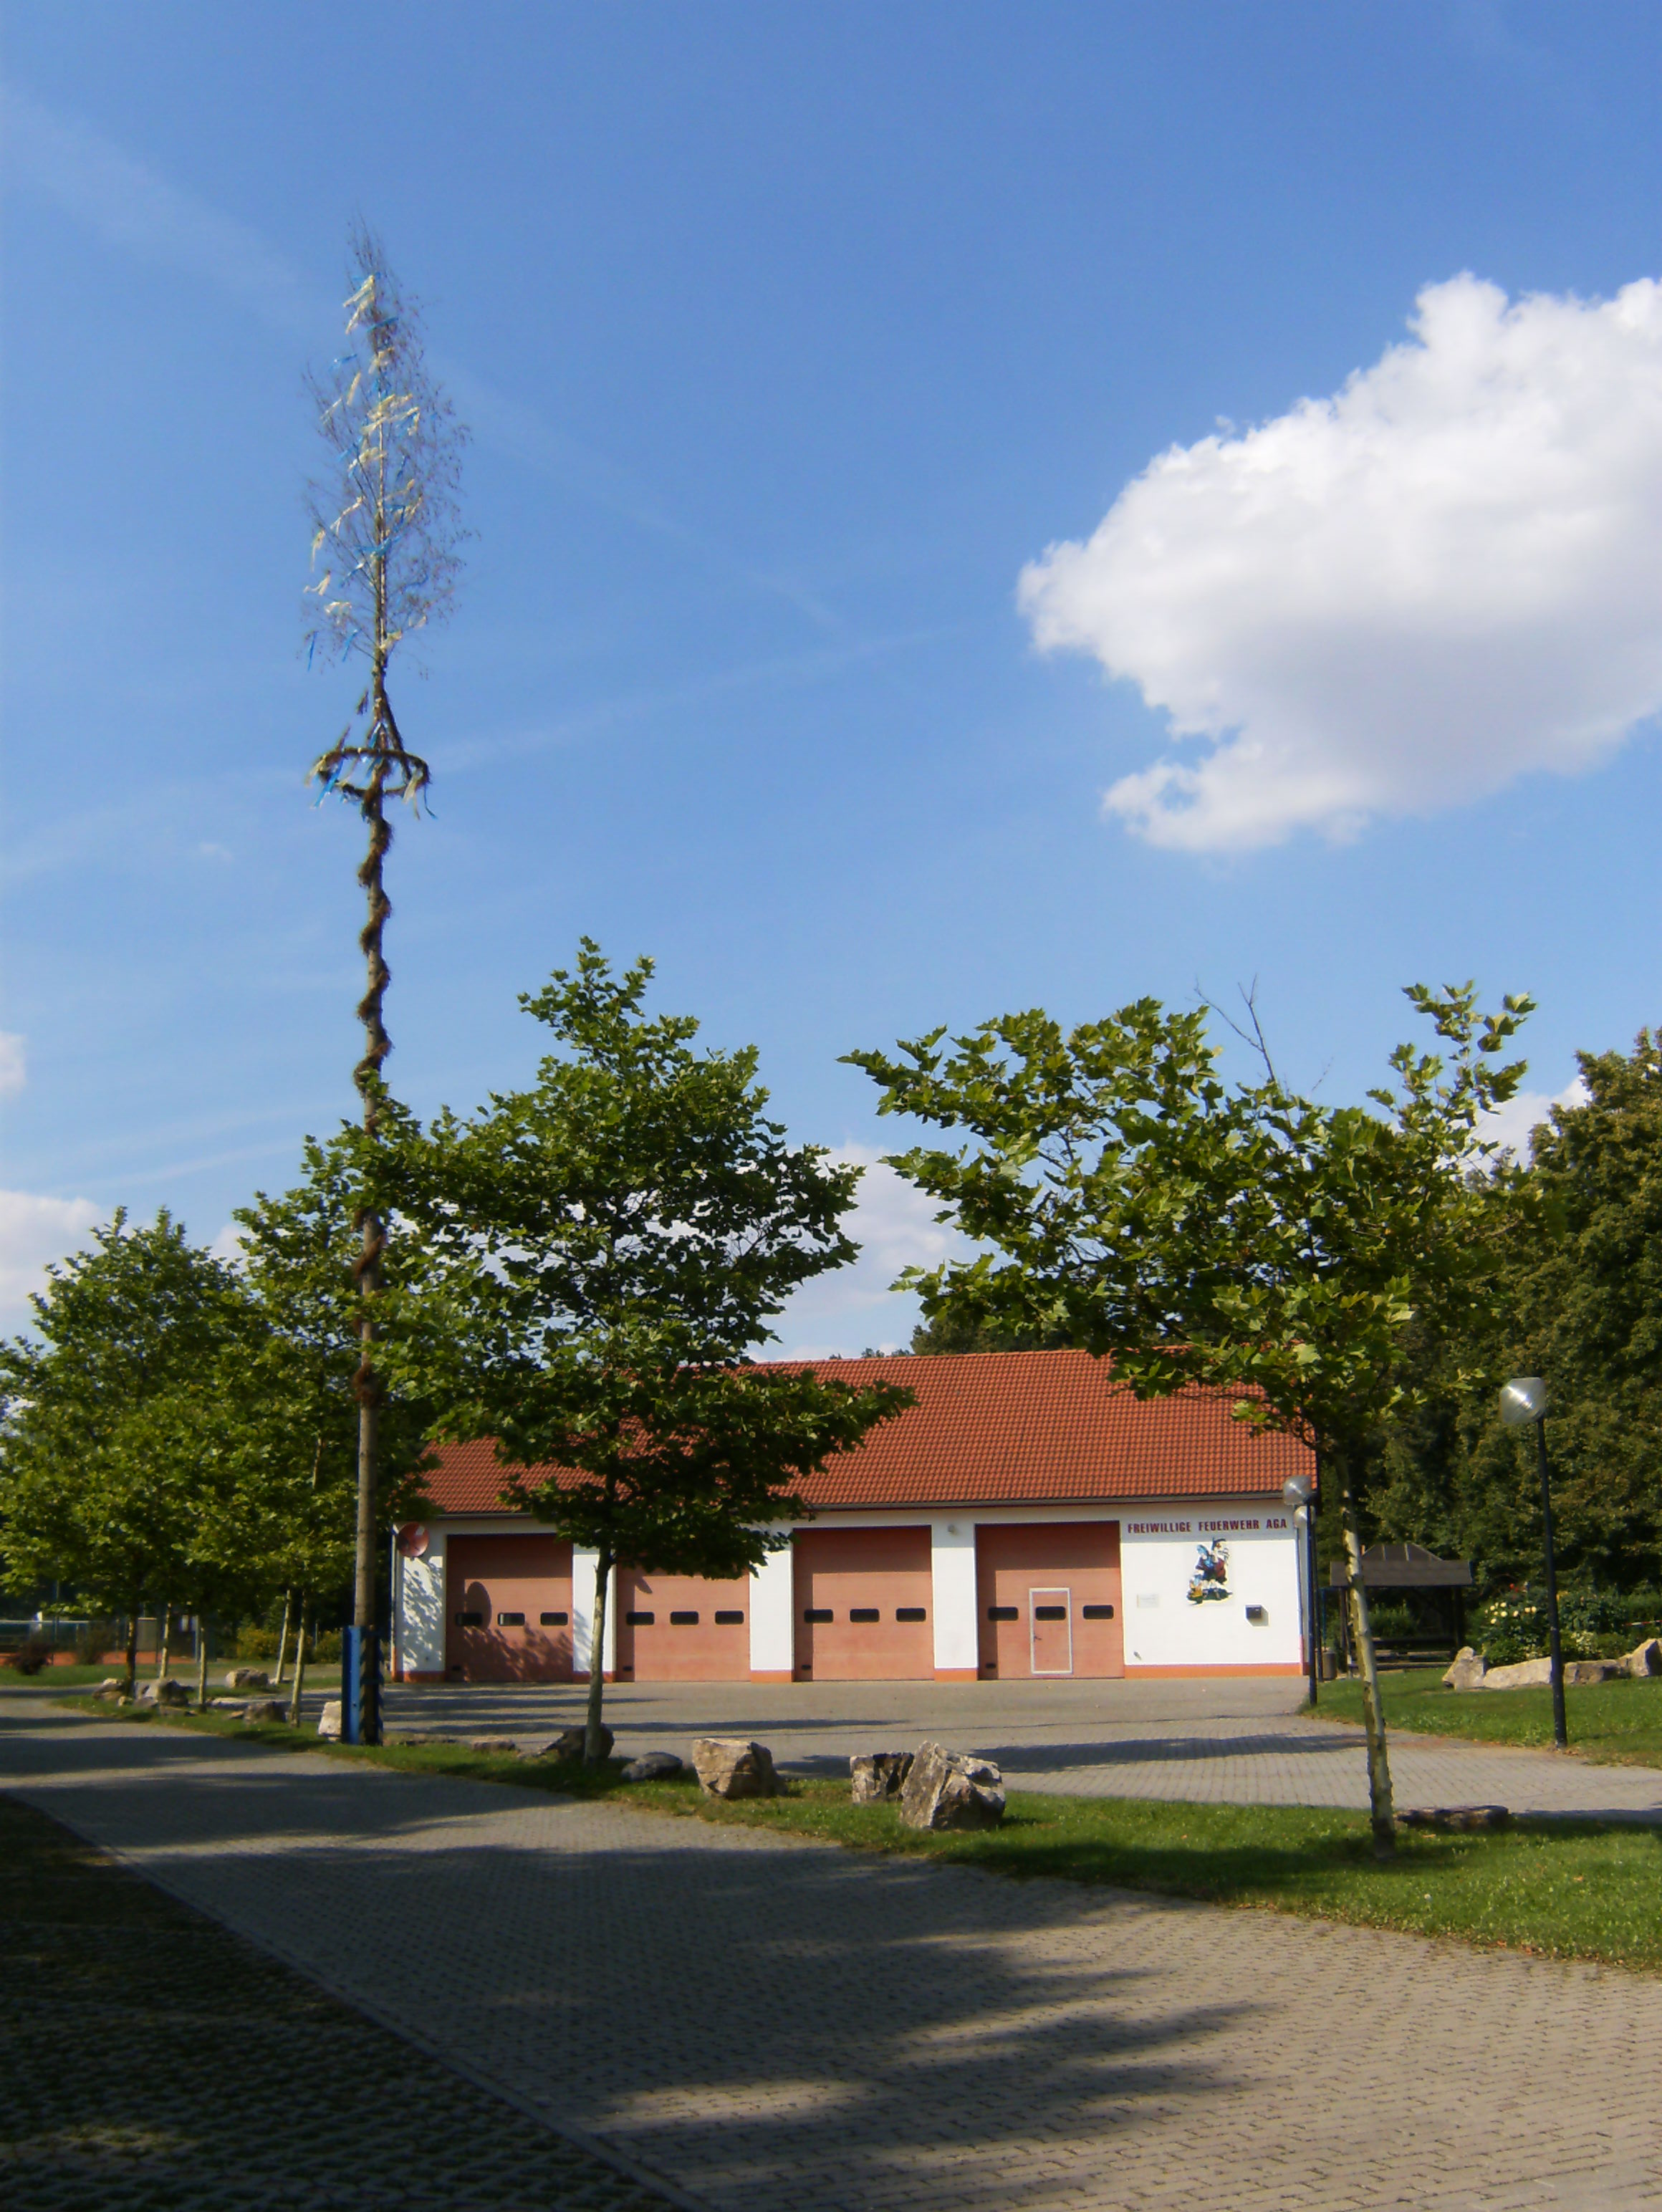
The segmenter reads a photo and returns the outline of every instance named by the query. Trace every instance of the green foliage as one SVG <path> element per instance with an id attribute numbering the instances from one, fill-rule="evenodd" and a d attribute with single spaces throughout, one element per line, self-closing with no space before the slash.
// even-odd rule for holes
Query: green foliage
<path id="1" fill-rule="evenodd" d="M 92 1602 L 136 1614 L 143 1595 L 182 1606 L 200 1602 L 216 1584 L 215 1547 L 231 1552 L 225 1525 L 234 1481 L 224 1452 L 222 1393 L 259 1345 L 260 1322 L 231 1270 L 193 1245 L 164 1212 L 149 1227 L 130 1228 L 123 1213 L 94 1235 L 94 1248 L 52 1269 L 46 1291 L 33 1301 L 40 1342 L 16 1340 L 0 1351 L 6 1425 L 0 1439 L 0 1570 L 12 1584 L 52 1576 L 75 1583 Z"/>
<path id="2" fill-rule="evenodd" d="M 746 1572 L 782 1540 L 756 1525 L 795 1516 L 792 1483 L 910 1398 L 892 1388 L 856 1390 L 803 1370 L 755 1367 L 747 1357 L 793 1288 L 855 1255 L 841 1226 L 858 1177 L 815 1147 L 789 1148 L 755 1080 L 755 1052 L 695 1051 L 696 1020 L 643 1013 L 650 962 L 616 976 L 597 947 L 585 939 L 576 968 L 521 1003 L 556 1040 L 532 1089 L 492 1097 L 471 1118 L 444 1112 L 423 1139 L 406 1131 L 399 1146 L 405 1209 L 418 1226 L 424 1273 L 417 1289 L 388 1296 L 393 1323 L 386 1358 L 438 1408 L 435 1433 L 454 1439 L 493 1437 L 502 1467 L 542 1471 L 531 1506 L 573 1540 L 649 1568 L 720 1576 Z"/>
<path id="3" fill-rule="evenodd" d="M 1376 1109 L 1318 1106 L 1288 1091 L 1275 1077 L 1231 1089 L 1220 1077 L 1200 1013 L 1173 1013 L 1147 999 L 1068 1035 L 1038 1011 L 989 1022 L 943 1051 L 941 1030 L 884 1054 L 850 1054 L 882 1090 L 881 1112 L 907 1114 L 971 1139 L 955 1152 L 917 1146 L 890 1163 L 949 1210 L 982 1254 L 906 1275 L 929 1316 L 1028 1337 L 1060 1338 L 1115 1357 L 1117 1370 L 1142 1395 L 1162 1395 L 1195 1381 L 1238 1392 L 1239 1414 L 1293 1431 L 1355 1468 L 1387 1414 L 1425 1395 L 1411 1333 L 1416 1327 L 1446 1346 L 1469 1339 L 1492 1306 L 1505 1214 L 1501 1179 L 1474 1176 L 1482 1116 L 1515 1091 L 1524 1065 L 1498 1063 L 1530 1003 L 1508 998 L 1500 1015 L 1481 1015 L 1470 985 L 1437 994 L 1416 985 L 1407 994 L 1434 1026 L 1440 1050 L 1396 1049 L 1391 1085 L 1369 1094 Z"/>
<path id="4" fill-rule="evenodd" d="M 259 1513 L 260 1551 L 271 1587 L 320 1593 L 339 1586 L 352 1572 L 357 1485 L 359 1326 L 362 1306 L 353 1270 L 361 1250 L 360 1212 L 367 1196 L 378 1197 L 385 1174 L 383 1148 L 349 1127 L 327 1143 L 306 1140 L 301 1182 L 277 1198 L 258 1192 L 252 1206 L 236 1210 L 247 1289 L 266 1328 L 259 1358 L 239 1379 L 243 1410 L 259 1409 L 259 1421 L 243 1423 L 244 1511 Z M 377 1518 L 386 1527 L 419 1506 L 429 1407 L 405 1390 L 380 1395 L 378 1425 Z M 394 1241 L 381 1262 L 385 1280 L 395 1289 L 404 1281 L 407 1256 Z M 394 1141 L 413 1125 L 395 1101 L 381 1106 L 382 1125 Z"/>
<path id="5" fill-rule="evenodd" d="M 1457 1359 L 1430 1339 L 1420 1345 L 1421 1411 L 1393 1419 L 1382 1443 L 1370 1503 L 1377 1532 L 1425 1542 L 1440 1553 L 1470 1558 L 1480 1584 L 1502 1589 L 1540 1574 L 1542 1533 L 1533 1436 L 1500 1428 L 1492 1387 L 1507 1374 L 1541 1373 L 1548 1380 L 1555 1534 L 1562 1571 L 1609 1589 L 1653 1585 L 1662 1567 L 1662 1054 L 1650 1031 L 1641 1031 L 1631 1053 L 1580 1055 L 1586 1103 L 1558 1105 L 1534 1133 L 1530 1165 L 1508 1179 L 1526 1201 L 1507 1211 L 1501 1241 L 1498 1310 L 1485 1339 L 1469 1333 Z M 1464 1387 L 1477 1367 L 1486 1370 L 1481 1392 Z"/>

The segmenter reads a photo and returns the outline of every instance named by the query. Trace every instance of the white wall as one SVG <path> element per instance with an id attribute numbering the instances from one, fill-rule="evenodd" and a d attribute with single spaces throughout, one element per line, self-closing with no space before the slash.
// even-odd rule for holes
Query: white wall
<path id="1" fill-rule="evenodd" d="M 750 1666 L 752 1672 L 790 1674 L 794 1669 L 794 1555 L 788 1547 L 770 1554 L 752 1577 L 750 1602 Z"/>
<path id="2" fill-rule="evenodd" d="M 596 1550 L 574 1547 L 572 1556 L 572 1633 L 574 1674 L 586 1679 L 592 1668 L 593 1631 L 596 1601 L 599 1553 Z M 617 1581 L 614 1569 L 608 1594 L 602 1668 L 606 1674 L 615 1673 L 617 1612 Z"/>
<path id="3" fill-rule="evenodd" d="M 398 1551 L 394 1537 L 394 1644 L 398 1667 L 405 1673 L 443 1673 L 446 1662 L 446 1632 L 445 1613 L 447 1539 L 441 1525 L 429 1524 L 429 1547 L 424 1555 L 406 1559 Z"/>
<path id="4" fill-rule="evenodd" d="M 1120 1522 L 1125 1660 L 1128 1674 L 1139 1666 L 1245 1666 L 1301 1662 L 1300 1535 L 1289 1510 L 1261 1501 L 1215 1501 L 1127 1510 Z M 1193 1602 L 1188 1594 L 1201 1547 L 1219 1541 L 1227 1547 L 1226 1595 Z M 1260 1623 L 1247 1620 L 1248 1607 L 1263 1607 L 1266 1618 Z"/>
<path id="5" fill-rule="evenodd" d="M 937 1670 L 977 1671 L 979 1661 L 977 1612 L 976 1518 L 967 1513 L 951 1519 L 933 1518 L 931 1523 L 934 1666 Z"/>

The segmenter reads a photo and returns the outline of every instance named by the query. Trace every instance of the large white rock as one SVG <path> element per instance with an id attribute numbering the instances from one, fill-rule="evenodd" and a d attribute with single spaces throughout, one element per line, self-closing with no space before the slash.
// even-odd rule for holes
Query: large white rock
<path id="1" fill-rule="evenodd" d="M 152 1680 L 140 1684 L 137 1692 L 137 1702 L 178 1709 L 187 1707 L 192 1700 L 184 1683 L 171 1675 L 159 1682 Z"/>
<path id="2" fill-rule="evenodd" d="M 901 1794 L 901 1820 L 909 1826 L 928 1830 L 980 1829 L 995 1826 L 1002 1820 L 1006 1804 L 1001 1770 L 995 1763 L 925 1741 L 915 1754 Z"/>
<path id="3" fill-rule="evenodd" d="M 235 1667 L 228 1670 L 224 1677 L 224 1686 L 230 1691 L 268 1690 L 271 1686 L 268 1673 L 262 1669 L 243 1667 Z"/>
<path id="4" fill-rule="evenodd" d="M 856 1804 L 881 1802 L 899 1797 L 913 1763 L 913 1753 L 886 1752 L 850 1757 L 851 1802 Z"/>
<path id="5" fill-rule="evenodd" d="M 751 1740 L 705 1738 L 696 1740 L 691 1747 L 691 1761 L 700 1785 L 706 1793 L 723 1799 L 772 1797 L 782 1793 L 769 1748 Z"/>
<path id="6" fill-rule="evenodd" d="M 1662 1639 L 1652 1638 L 1641 1644 L 1627 1656 L 1623 1664 L 1628 1674 L 1637 1680 L 1662 1675 Z"/>
<path id="7" fill-rule="evenodd" d="M 241 1714 L 244 1721 L 250 1723 L 279 1723 L 287 1721 L 287 1714 L 281 1702 L 274 1698 L 251 1699 Z"/>
<path id="8" fill-rule="evenodd" d="M 325 1701 L 318 1723 L 317 1733 L 321 1739 L 341 1741 L 343 1732 L 342 1700 L 338 1698 Z"/>
<path id="9" fill-rule="evenodd" d="M 1444 1684 L 1452 1689 L 1464 1691 L 1484 1687 L 1488 1670 L 1488 1661 L 1470 1646 L 1461 1649 L 1442 1678 Z"/>

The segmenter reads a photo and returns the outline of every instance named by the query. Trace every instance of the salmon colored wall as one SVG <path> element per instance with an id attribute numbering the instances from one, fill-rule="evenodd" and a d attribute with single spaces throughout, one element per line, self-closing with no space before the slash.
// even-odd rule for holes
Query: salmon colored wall
<path id="1" fill-rule="evenodd" d="M 796 1668 L 800 1677 L 818 1680 L 934 1679 L 933 1589 L 930 1528 L 924 1527 L 799 1530 L 794 1540 Z M 849 1616 L 855 1609 L 877 1611 L 875 1622 L 853 1622 Z M 904 1608 L 922 1614 L 916 1621 L 899 1621 L 895 1615 Z M 830 1612 L 830 1621 L 810 1622 L 809 1611 Z"/>
<path id="2" fill-rule="evenodd" d="M 447 1545 L 446 1571 L 446 1653 L 447 1674 L 472 1681 L 569 1681 L 573 1678 L 571 1543 L 550 1534 L 452 1535 Z M 484 1615 L 480 1626 L 459 1625 L 456 1615 L 465 1611 Z M 497 1617 L 502 1613 L 523 1613 L 523 1626 L 503 1626 Z M 544 1624 L 540 1615 L 550 1611 L 564 1614 L 564 1622 Z"/>
<path id="3" fill-rule="evenodd" d="M 620 1567 L 617 1577 L 617 1674 L 620 1679 L 643 1681 L 749 1680 L 751 1577 L 716 1581 Z M 630 1622 L 630 1613 L 651 1612 L 652 1622 Z M 696 1620 L 676 1620 L 675 1614 L 696 1613 Z M 717 1614 L 736 1614 L 736 1620 L 717 1620 Z"/>
<path id="4" fill-rule="evenodd" d="M 979 1653 L 983 1674 L 1005 1680 L 1043 1676 L 1117 1677 L 1125 1673 L 1118 1525 L 1106 1522 L 1080 1523 L 983 1523 L 976 1532 Z M 1067 1622 L 1035 1622 L 1032 1618 L 1035 1589 L 1045 1605 L 1067 1605 Z M 1111 1605 L 1114 1615 L 1107 1621 L 1085 1620 L 1083 1607 Z M 994 1607 L 1015 1611 L 1015 1619 L 998 1621 L 990 1617 Z"/>

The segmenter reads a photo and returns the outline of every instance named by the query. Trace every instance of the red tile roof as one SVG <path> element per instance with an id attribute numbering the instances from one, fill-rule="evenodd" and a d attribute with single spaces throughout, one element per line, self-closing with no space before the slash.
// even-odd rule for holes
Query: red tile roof
<path id="1" fill-rule="evenodd" d="M 825 1376 L 859 1385 L 886 1381 L 910 1388 L 918 1401 L 804 1482 L 800 1495 L 814 1509 L 843 1509 L 1089 1502 L 1143 1498 L 1262 1495 L 1277 1492 L 1289 1474 L 1314 1472 L 1312 1454 L 1294 1439 L 1231 1419 L 1231 1397 L 1192 1385 L 1166 1400 L 1141 1401 L 1113 1380 L 1109 1364 L 1081 1351 L 1059 1351 L 824 1360 L 812 1363 Z M 434 1508 L 448 1514 L 503 1511 L 500 1492 L 512 1478 L 487 1443 L 437 1447 L 438 1468 L 425 1479 Z M 539 1481 L 552 1471 L 532 1469 Z"/>

